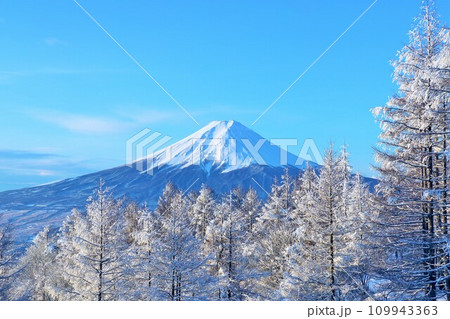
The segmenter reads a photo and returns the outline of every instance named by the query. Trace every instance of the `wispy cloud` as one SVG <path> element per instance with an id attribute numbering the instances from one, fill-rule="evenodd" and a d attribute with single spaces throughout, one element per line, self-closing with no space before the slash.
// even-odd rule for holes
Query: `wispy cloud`
<path id="1" fill-rule="evenodd" d="M 57 154 L 42 152 L 31 150 L 22 150 L 0 149 L 0 171 L 10 174 L 26 176 L 57 176 L 59 175 L 58 171 L 64 170 L 74 164 L 70 159 L 64 156 Z M 67 165 L 70 161 L 71 165 Z"/>
<path id="2" fill-rule="evenodd" d="M 151 124 L 163 121 L 169 120 L 173 120 L 175 117 L 178 118 L 177 114 L 174 117 L 174 112 L 163 111 L 159 110 L 151 109 L 144 107 L 126 107 L 128 108 L 116 110 L 115 113 L 118 116 L 126 120 L 136 124 Z"/>
<path id="3" fill-rule="evenodd" d="M 35 184 L 39 181 L 44 181 L 48 179 L 41 180 L 41 177 L 45 178 L 50 177 L 54 180 L 60 179 L 72 176 L 76 176 L 88 173 L 104 165 L 103 159 L 96 159 L 76 158 L 59 154 L 55 151 L 54 153 L 42 151 L 34 149 L 23 150 L 17 149 L 0 149 L 0 177 L 5 184 L 9 184 L 10 176 L 32 177 L 31 184 Z"/>
<path id="4" fill-rule="evenodd" d="M 19 160 L 26 159 L 31 159 L 29 160 L 56 158 L 60 158 L 64 156 L 50 153 L 42 153 L 37 151 L 27 150 L 10 150 L 0 149 L 0 159 L 21 159 Z"/>
<path id="5" fill-rule="evenodd" d="M 38 114 L 34 114 L 35 118 L 42 121 L 53 124 L 67 130 L 78 133 L 84 133 L 88 134 L 93 133 L 112 133 L 122 131 L 130 127 L 130 123 L 115 119 L 106 117 L 84 115 L 62 112 L 53 112 L 47 111 L 41 112 L 41 110 Z"/>
<path id="6" fill-rule="evenodd" d="M 43 42 L 49 46 L 54 46 L 58 45 L 67 46 L 69 42 L 52 37 L 48 37 L 43 39 L 42 38 L 42 42 Z"/>
<path id="7" fill-rule="evenodd" d="M 139 128 L 143 125 L 148 125 L 163 121 L 172 120 L 179 118 L 172 113 L 165 111 L 154 110 L 138 107 L 128 107 L 109 112 L 107 116 L 99 116 L 49 110 L 35 109 L 25 111 L 27 115 L 37 120 L 49 123 L 72 132 L 84 134 L 100 134 L 119 133 L 126 130 Z"/>

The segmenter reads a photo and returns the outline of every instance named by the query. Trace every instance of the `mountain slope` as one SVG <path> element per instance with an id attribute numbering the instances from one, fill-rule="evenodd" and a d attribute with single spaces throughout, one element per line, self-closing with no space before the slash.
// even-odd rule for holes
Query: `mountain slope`
<path id="1" fill-rule="evenodd" d="M 194 165 L 202 167 L 205 172 L 209 171 L 213 166 L 215 170 L 226 172 L 254 165 L 267 165 L 273 167 L 277 167 L 285 165 L 297 165 L 302 166 L 305 160 L 299 159 L 297 162 L 297 157 L 290 153 L 285 154 L 287 157 L 283 164 L 280 147 L 274 145 L 252 130 L 235 121 L 213 121 L 198 131 L 176 143 L 157 152 L 149 158 L 145 158 L 144 161 L 152 162 L 148 169 L 153 169 L 157 167 L 170 166 L 184 168 Z"/>
<path id="2" fill-rule="evenodd" d="M 265 190 L 269 191 L 274 177 L 279 177 L 287 166 L 292 175 L 296 175 L 307 163 L 290 153 L 284 153 L 285 160 L 279 147 L 274 145 L 243 125 L 235 121 L 214 121 L 193 134 L 151 156 L 137 160 L 131 167 L 125 165 L 78 177 L 40 186 L 2 192 L 0 194 L 0 211 L 2 223 L 13 224 L 20 241 L 28 241 L 46 225 L 58 227 L 73 208 L 83 209 L 87 199 L 98 185 L 101 178 L 117 197 L 126 197 L 141 203 L 146 203 L 151 207 L 155 206 L 158 198 L 167 182 L 171 181 L 181 189 L 186 191 L 200 188 L 205 183 L 217 193 L 222 193 L 240 185 L 244 190 L 253 187 L 263 198 L 267 196 Z M 256 144 L 260 157 L 253 155 L 251 151 Z M 144 167 L 144 171 L 135 170 L 139 166 Z"/>

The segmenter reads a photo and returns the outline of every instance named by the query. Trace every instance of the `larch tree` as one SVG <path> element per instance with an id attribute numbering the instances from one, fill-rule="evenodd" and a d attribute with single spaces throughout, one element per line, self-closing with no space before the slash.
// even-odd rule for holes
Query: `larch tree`
<path id="1" fill-rule="evenodd" d="M 393 252 L 387 262 L 387 269 L 395 283 L 398 298 L 436 300 L 443 296 L 450 300 L 450 291 L 448 249 L 448 221 L 447 217 L 448 203 L 448 104 L 449 88 L 448 49 L 448 31 L 441 26 L 436 14 L 433 1 L 423 1 L 422 11 L 409 35 L 409 43 L 398 53 L 398 58 L 394 63 L 394 80 L 399 85 L 398 94 L 390 99 L 386 106 L 375 108 L 374 113 L 381 125 L 380 143 L 377 151 L 378 171 L 380 175 L 380 181 L 377 190 L 383 203 L 381 212 L 385 227 L 385 232 L 391 244 L 388 249 Z"/>
<path id="2" fill-rule="evenodd" d="M 14 292 L 15 299 L 41 301 L 55 300 L 54 288 L 57 283 L 57 278 L 56 259 L 58 250 L 55 244 L 55 238 L 50 235 L 50 231 L 47 226 L 35 237 L 31 246 L 27 248 L 26 252 L 19 261 L 19 267 L 21 270 L 17 279 L 14 284 Z"/>
<path id="3" fill-rule="evenodd" d="M 345 270 L 343 274 L 345 285 L 341 286 L 345 300 L 363 300 L 373 298 L 370 289 L 370 282 L 373 278 L 371 277 L 373 270 L 371 265 L 379 256 L 375 254 L 374 246 L 377 242 L 377 237 L 374 231 L 378 217 L 372 203 L 371 195 L 369 191 L 368 186 L 361 175 L 357 174 L 351 177 L 349 188 L 344 190 L 348 195 L 347 210 L 341 220 L 341 245 L 343 257 L 342 267 Z"/>
<path id="4" fill-rule="evenodd" d="M 221 240 L 219 248 L 220 252 L 218 279 L 221 300 L 246 300 L 254 297 L 253 284 L 253 279 L 254 274 L 250 264 L 251 254 L 251 249 L 250 234 L 247 227 L 246 220 L 247 216 L 243 209 L 245 199 L 242 193 L 239 189 L 235 189 L 227 195 L 224 195 L 220 207 L 216 216 L 219 220 L 215 224 L 221 227 L 215 230 L 220 236 Z"/>
<path id="5" fill-rule="evenodd" d="M 280 186 L 276 178 L 272 185 L 271 193 L 269 194 L 260 216 L 257 220 L 256 228 L 257 236 L 255 249 L 255 253 L 258 257 L 257 270 L 261 274 L 258 286 L 258 290 L 261 296 L 270 296 L 275 299 L 281 298 L 278 294 L 286 269 L 289 249 L 288 248 L 295 244 L 297 238 L 294 232 L 295 228 L 292 219 L 295 208 L 294 202 L 291 195 L 293 182 L 290 177 L 288 171 L 286 170 Z"/>
<path id="6" fill-rule="evenodd" d="M 316 236 L 316 253 L 323 262 L 320 266 L 323 275 L 318 278 L 319 285 L 317 286 L 318 292 L 323 294 L 325 299 L 332 300 L 339 300 L 338 277 L 338 260 L 337 241 L 338 227 L 337 220 L 340 216 L 343 210 L 343 200 L 345 197 L 343 193 L 343 175 L 342 167 L 339 160 L 339 156 L 335 152 L 331 144 L 327 151 L 324 160 L 324 164 L 321 170 L 318 187 L 318 208 L 316 217 L 317 233 L 322 235 Z"/>
<path id="7" fill-rule="evenodd" d="M 128 298 L 132 300 L 153 300 L 154 296 L 153 289 L 154 291 L 152 261 L 153 255 L 152 250 L 153 242 L 156 238 L 157 230 L 155 226 L 155 221 L 153 215 L 145 205 L 141 207 L 134 203 L 130 203 L 125 209 L 125 214 L 124 237 L 127 243 L 129 252 L 129 257 L 127 263 L 127 271 L 124 282 L 124 287 L 128 293 Z"/>
<path id="8" fill-rule="evenodd" d="M 192 205 L 190 212 L 190 216 L 194 227 L 194 233 L 197 238 L 202 239 L 205 237 L 207 227 L 213 217 L 213 213 L 215 208 L 215 197 L 214 192 L 203 184 L 199 193 Z"/>
<path id="9" fill-rule="evenodd" d="M 292 197 L 295 207 L 293 213 L 292 225 L 295 229 L 293 233 L 295 237 L 294 243 L 287 248 L 287 259 L 286 266 L 280 286 L 280 294 L 282 299 L 293 300 L 306 300 L 313 297 L 313 286 L 309 280 L 308 274 L 312 271 L 317 263 L 315 249 L 317 232 L 316 231 L 317 195 L 318 197 L 318 176 L 311 166 L 308 164 L 292 193 Z"/>
<path id="10" fill-rule="evenodd" d="M 288 250 L 288 266 L 284 276 L 283 284 L 280 289 L 284 296 L 295 299 L 322 300 L 343 300 L 348 289 L 348 274 L 345 268 L 349 259 L 349 245 L 351 233 L 350 210 L 349 206 L 350 202 L 350 170 L 345 149 L 341 155 L 336 154 L 331 144 L 324 157 L 324 164 L 321 168 L 319 179 L 311 168 L 306 171 L 300 182 L 299 188 L 296 197 L 296 208 L 299 212 L 294 215 L 301 217 L 300 221 L 296 223 L 297 227 L 295 231 L 296 238 Z"/>
<path id="11" fill-rule="evenodd" d="M 261 201 L 256 191 L 252 188 L 250 188 L 245 195 L 241 209 L 245 219 L 244 221 L 245 227 L 247 232 L 251 234 L 254 232 L 256 221 L 259 216 L 261 205 Z"/>
<path id="12" fill-rule="evenodd" d="M 16 273 L 14 266 L 14 262 L 15 256 L 12 237 L 11 234 L 11 228 L 8 226 L 0 227 L 0 300 L 8 300 L 12 281 Z"/>
<path id="13" fill-rule="evenodd" d="M 127 263 L 129 250 L 123 231 L 123 207 L 122 202 L 112 198 L 107 188 L 100 181 L 100 186 L 95 192 L 93 197 L 89 199 L 85 213 L 75 210 L 62 227 L 60 237 L 57 244 L 60 251 L 58 255 L 58 264 L 64 284 L 59 287 L 58 291 L 63 299 L 74 300 L 97 300 L 97 301 L 126 299 L 126 291 L 124 291 L 123 283 L 127 268 Z"/>
<path id="14" fill-rule="evenodd" d="M 152 274 L 155 290 L 155 297 L 160 300 L 182 301 L 183 300 L 201 300 L 207 298 L 212 280 L 207 271 L 207 261 L 201 251 L 201 241 L 194 236 L 194 227 L 187 213 L 188 209 L 187 202 L 182 193 L 174 185 L 168 184 L 159 201 L 160 205 L 152 216 L 155 220 L 153 225 L 157 225 L 157 233 L 151 247 L 152 255 L 151 260 Z"/>

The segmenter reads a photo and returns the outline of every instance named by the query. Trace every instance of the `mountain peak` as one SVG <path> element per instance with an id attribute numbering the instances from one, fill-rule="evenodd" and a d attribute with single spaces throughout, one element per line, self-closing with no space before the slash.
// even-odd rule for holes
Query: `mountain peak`
<path id="1" fill-rule="evenodd" d="M 229 127 L 230 127 L 234 124 L 237 123 L 241 125 L 243 125 L 234 120 L 216 120 L 211 122 L 205 126 L 208 127 L 214 127 L 223 125 Z"/>
<path id="2" fill-rule="evenodd" d="M 245 131 L 252 131 L 242 124 L 234 120 L 222 120 L 220 121 L 213 121 L 208 124 L 193 134 L 187 137 L 188 138 L 196 137 L 201 136 L 207 136 L 210 138 L 223 138 L 230 137 L 230 135 L 241 133 L 245 133 Z"/>
<path id="3" fill-rule="evenodd" d="M 277 146 L 272 144 L 257 133 L 249 128 L 238 122 L 233 120 L 225 121 L 213 121 L 208 124 L 196 132 L 181 140 L 149 156 L 145 159 L 148 163 L 146 167 L 150 170 L 166 166 L 179 167 L 186 167 L 194 165 L 200 166 L 209 173 L 211 169 L 218 169 L 223 172 L 227 172 L 254 165 L 268 165 L 274 167 L 281 167 L 287 165 L 303 165 L 303 160 L 297 161 L 297 157 L 290 153 L 287 153 L 287 163 L 283 163 L 282 156 L 283 151 Z"/>

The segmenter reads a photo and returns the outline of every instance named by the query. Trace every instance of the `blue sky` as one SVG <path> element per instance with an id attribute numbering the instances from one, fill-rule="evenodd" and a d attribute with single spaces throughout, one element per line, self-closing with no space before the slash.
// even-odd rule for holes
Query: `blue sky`
<path id="1" fill-rule="evenodd" d="M 0 35 L 2 43 L 0 54 L 0 135 L 0 190 L 35 185 L 125 164 L 125 140 L 145 127 L 162 132 L 177 140 L 197 130 L 198 126 L 188 117 L 86 15 L 72 0 L 24 0 L 0 2 Z M 213 120 L 234 119 L 250 127 L 253 122 L 374 0 L 273 1 L 251 0 L 209 1 L 78 0 L 82 4 L 203 126 Z M 252 128 L 266 138 L 313 138 L 321 150 L 332 140 L 338 145 L 347 142 L 355 170 L 371 177 L 372 148 L 376 143 L 379 129 L 368 109 L 384 104 L 396 88 L 392 82 L 390 61 L 407 41 L 407 33 L 420 7 L 420 0 L 379 0 L 367 14 L 263 117 Z M 443 22 L 448 24 L 450 17 L 450 1 L 435 0 Z M 299 147 L 290 149 L 294 153 L 299 151 Z"/>

